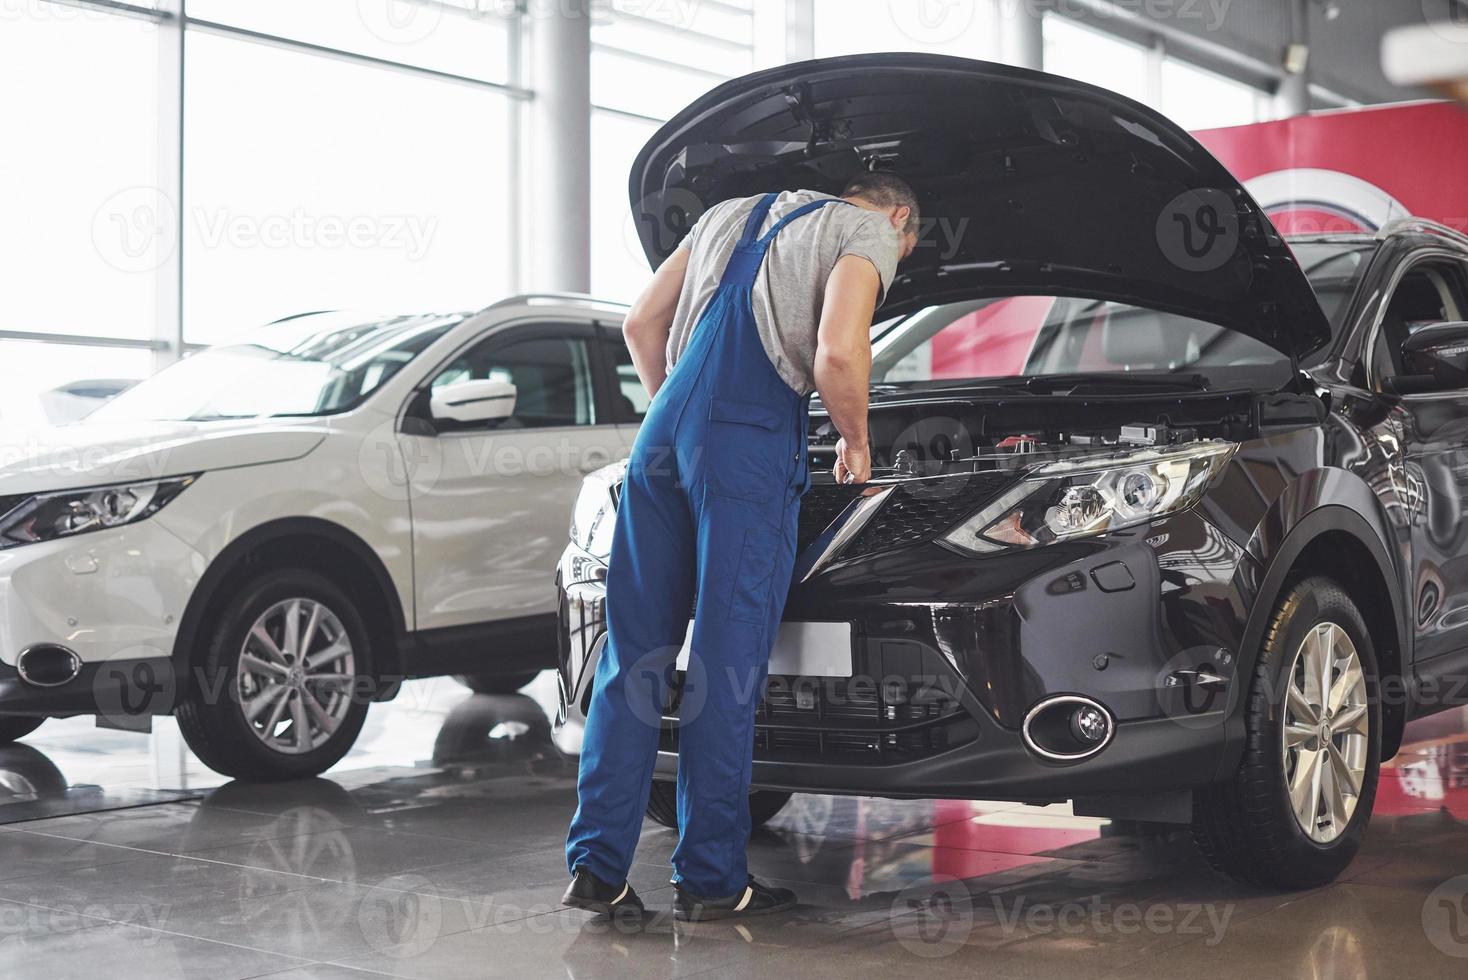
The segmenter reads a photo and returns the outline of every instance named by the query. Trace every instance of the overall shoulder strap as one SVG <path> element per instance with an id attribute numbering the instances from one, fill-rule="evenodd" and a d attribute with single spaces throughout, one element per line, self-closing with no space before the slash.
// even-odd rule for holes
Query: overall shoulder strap
<path id="1" fill-rule="evenodd" d="M 772 206 L 778 198 L 778 193 L 771 192 L 765 195 L 756 203 L 748 218 L 741 236 L 736 247 L 746 247 L 755 243 L 758 234 Z"/>
<path id="2" fill-rule="evenodd" d="M 760 247 L 767 247 L 781 230 L 791 222 L 830 204 L 838 204 L 850 206 L 850 202 L 834 198 L 826 198 L 807 203 L 799 207 L 782 218 L 757 242 Z"/>

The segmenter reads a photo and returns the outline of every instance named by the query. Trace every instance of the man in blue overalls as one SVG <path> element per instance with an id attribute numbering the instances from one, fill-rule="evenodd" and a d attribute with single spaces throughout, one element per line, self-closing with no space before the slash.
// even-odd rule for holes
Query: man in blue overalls
<path id="1" fill-rule="evenodd" d="M 654 769 L 666 680 L 693 618 L 690 656 L 680 709 L 678 788 L 679 843 L 673 855 L 676 918 L 694 920 L 770 913 L 794 907 L 794 892 L 757 883 L 746 869 L 754 717 L 793 568 L 799 498 L 808 485 L 808 394 L 817 389 L 840 435 L 836 479 L 860 484 L 870 477 L 866 416 L 871 360 L 869 328 L 899 262 L 916 245 L 917 203 L 910 186 L 888 173 L 858 176 L 838 198 L 802 190 L 723 202 L 704 215 L 634 305 L 623 327 L 638 373 L 653 398 L 629 460 L 609 563 L 607 590 L 608 640 L 596 671 L 580 763 L 579 806 L 568 836 L 567 859 L 573 877 L 564 904 L 603 913 L 641 912 L 642 904 L 627 882 Z"/>

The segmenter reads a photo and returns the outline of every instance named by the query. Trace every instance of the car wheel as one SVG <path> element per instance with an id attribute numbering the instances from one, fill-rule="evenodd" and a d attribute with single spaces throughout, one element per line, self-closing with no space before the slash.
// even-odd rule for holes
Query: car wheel
<path id="1" fill-rule="evenodd" d="M 0 745 L 6 745 L 25 737 L 40 727 L 47 718 L 43 717 L 15 715 L 11 716 L 0 716 Z"/>
<path id="2" fill-rule="evenodd" d="M 1374 648 L 1358 610 L 1341 587 L 1326 577 L 1309 577 L 1292 586 L 1274 613 L 1253 677 L 1245 715 L 1247 738 L 1243 760 L 1232 780 L 1195 792 L 1193 834 L 1204 855 L 1217 870 L 1248 884 L 1289 889 L 1314 887 L 1334 879 L 1350 863 L 1362 843 L 1374 801 L 1379 770 L 1381 727 Z"/>
<path id="3" fill-rule="evenodd" d="M 654 780 L 645 814 L 656 823 L 674 830 L 678 830 L 676 782 Z M 748 795 L 752 827 L 758 828 L 774 817 L 788 803 L 792 796 L 790 792 L 754 790 Z"/>
<path id="4" fill-rule="evenodd" d="M 539 670 L 512 674 L 494 675 L 490 674 L 456 675 L 455 679 L 475 693 L 488 694 L 510 694 L 518 691 L 541 673 Z"/>
<path id="5" fill-rule="evenodd" d="M 225 775 L 245 780 L 278 780 L 317 776 L 342 758 L 360 733 L 368 706 L 371 653 L 367 630 L 353 600 L 329 579 L 308 570 L 288 568 L 265 571 L 245 582 L 206 628 L 209 639 L 191 691 L 177 712 L 179 726 L 188 744 L 204 764 Z"/>

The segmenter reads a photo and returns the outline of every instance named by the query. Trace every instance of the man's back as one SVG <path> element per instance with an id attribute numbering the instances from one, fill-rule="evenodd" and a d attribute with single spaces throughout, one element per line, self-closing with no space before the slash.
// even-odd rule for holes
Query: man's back
<path id="1" fill-rule="evenodd" d="M 896 231 L 882 214 L 845 204 L 831 204 L 787 227 L 771 244 L 753 290 L 751 300 L 762 345 L 779 375 L 799 395 L 814 390 L 813 368 L 822 299 L 828 277 L 839 259 L 851 253 L 868 259 L 878 271 L 883 297 L 895 273 L 900 245 Z M 714 292 L 752 209 L 760 197 L 724 201 L 708 211 L 697 223 L 684 243 L 692 251 L 667 346 L 668 365 L 674 364 L 686 348 L 694 328 Z M 832 196 L 810 191 L 781 192 L 762 231 L 803 204 Z"/>

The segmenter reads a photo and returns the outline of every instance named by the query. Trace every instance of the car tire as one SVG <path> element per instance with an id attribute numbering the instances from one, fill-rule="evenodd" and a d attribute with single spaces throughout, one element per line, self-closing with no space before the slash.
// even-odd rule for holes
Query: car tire
<path id="1" fill-rule="evenodd" d="M 13 715 L 9 716 L 0 716 L 0 745 L 7 745 L 27 736 L 39 728 L 47 718 L 43 716 L 39 717 L 33 716 Z"/>
<path id="2" fill-rule="evenodd" d="M 455 675 L 455 679 L 473 692 L 483 694 L 511 694 L 517 692 L 542 672 L 537 670 L 510 674 L 495 675 L 489 674 Z"/>
<path id="3" fill-rule="evenodd" d="M 665 827 L 675 830 L 679 828 L 677 813 L 677 791 L 675 782 L 653 780 L 646 812 L 647 817 Z M 758 829 L 780 812 L 793 796 L 790 792 L 755 790 L 749 794 L 751 826 Z"/>
<path id="4" fill-rule="evenodd" d="M 268 781 L 314 777 L 344 757 L 361 731 L 372 692 L 370 638 L 355 602 L 331 580 L 315 572 L 296 568 L 275 568 L 257 573 L 234 590 L 234 595 L 204 628 L 208 643 L 195 665 L 200 669 L 176 716 L 187 744 L 205 765 L 219 773 L 241 780 Z M 293 619 L 299 632 L 294 642 L 284 632 Z M 305 642 L 304 659 L 290 648 Z"/>
<path id="5" fill-rule="evenodd" d="M 1231 780 L 1194 792 L 1193 837 L 1214 869 L 1246 884 L 1281 889 L 1312 888 L 1334 880 L 1353 859 L 1364 837 L 1375 797 L 1380 759 L 1381 727 L 1377 665 L 1371 638 L 1354 603 L 1339 585 L 1325 577 L 1308 577 L 1290 587 L 1274 612 L 1254 671 L 1245 711 L 1246 745 L 1240 767 Z M 1354 796 L 1348 791 L 1353 780 L 1358 788 Z M 1322 719 L 1319 704 L 1329 707 Z"/>

